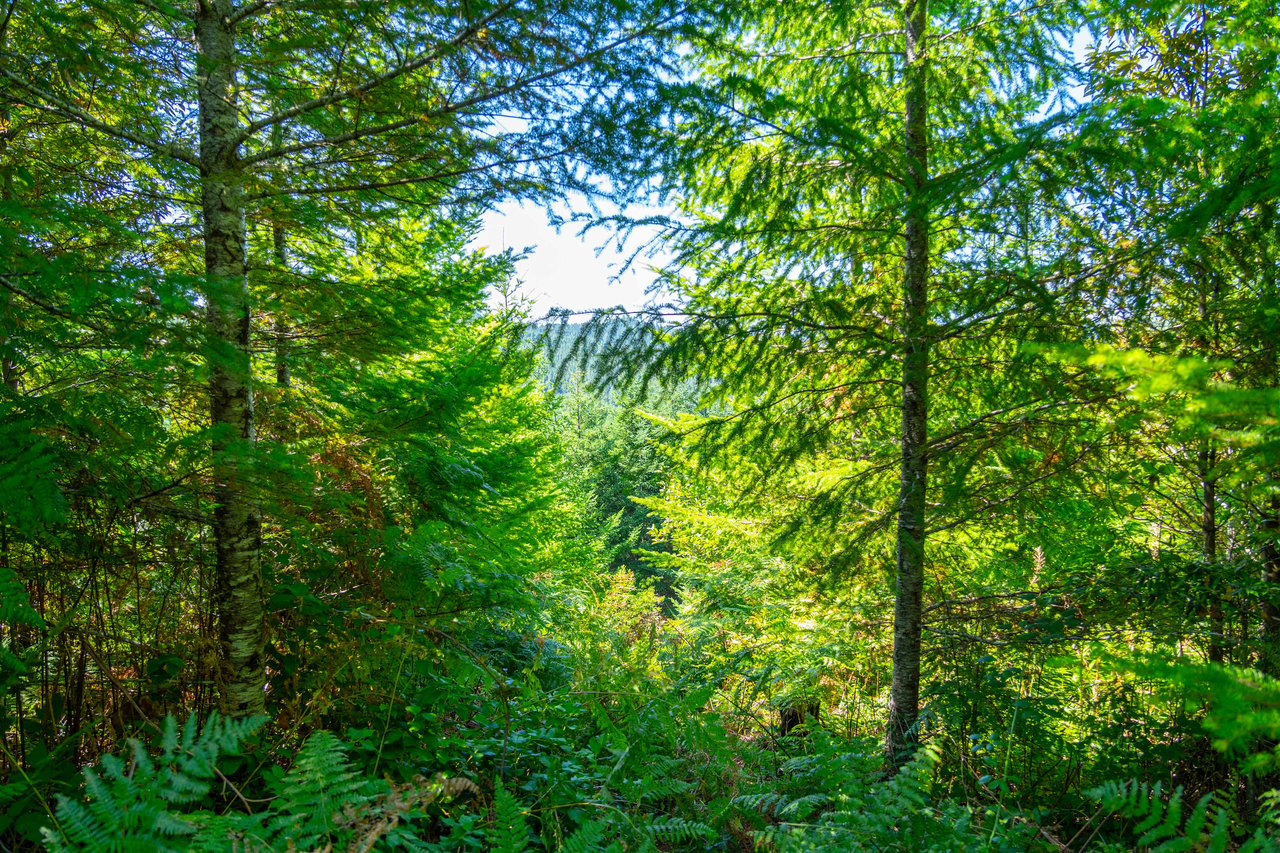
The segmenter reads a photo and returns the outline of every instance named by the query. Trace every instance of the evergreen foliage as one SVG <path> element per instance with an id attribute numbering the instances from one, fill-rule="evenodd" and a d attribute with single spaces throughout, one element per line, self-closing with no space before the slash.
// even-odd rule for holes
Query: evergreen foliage
<path id="1" fill-rule="evenodd" d="M 972 851 L 1277 850 L 1280 830 L 1280 244 L 1275 155 L 1280 9 L 1260 0 L 1221 3 L 530 0 L 444 4 L 268 0 L 0 0 L 0 849 L 324 851 Z M 540 203 L 583 224 L 661 233 L 660 304 L 580 322 L 531 321 L 513 290 L 517 255 L 476 249 L 477 218 L 511 198 Z"/>

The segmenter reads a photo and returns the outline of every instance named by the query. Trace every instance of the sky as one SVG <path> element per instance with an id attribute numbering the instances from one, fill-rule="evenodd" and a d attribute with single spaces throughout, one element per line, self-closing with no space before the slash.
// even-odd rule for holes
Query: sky
<path id="1" fill-rule="evenodd" d="M 473 245 L 497 252 L 507 248 L 530 249 L 526 258 L 516 265 L 521 294 L 533 302 L 533 317 L 541 316 L 554 307 L 580 311 L 621 305 L 629 309 L 640 308 L 646 301 L 645 289 L 656 279 L 651 267 L 662 262 L 660 258 L 639 257 L 625 273 L 621 269 L 630 253 L 640 246 L 637 239 L 628 244 L 626 252 L 619 252 L 614 244 L 604 247 L 613 234 L 602 227 L 579 236 L 580 224 L 565 224 L 558 232 L 549 222 L 546 212 L 537 206 L 508 203 L 485 215 Z"/>

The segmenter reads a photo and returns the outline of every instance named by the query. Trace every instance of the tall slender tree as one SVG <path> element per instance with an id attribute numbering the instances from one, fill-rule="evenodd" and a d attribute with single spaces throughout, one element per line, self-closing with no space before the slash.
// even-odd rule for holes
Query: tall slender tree
<path id="1" fill-rule="evenodd" d="M 919 707 L 928 481 L 928 410 L 930 363 L 930 241 L 929 158 L 928 13 L 927 0 L 910 0 L 904 6 L 904 123 L 905 157 L 902 295 L 902 428 L 897 523 L 893 671 L 887 727 L 887 749 L 891 761 L 912 742 Z"/>
<path id="2" fill-rule="evenodd" d="M 1009 509 L 1090 450 L 1090 438 L 1072 448 L 1030 454 L 1019 448 L 1044 419 L 1069 420 L 1076 399 L 1101 393 L 1078 373 L 1036 360 L 1019 342 L 1061 338 L 1044 314 L 1075 311 L 1063 301 L 1083 273 L 1047 249 L 1046 240 L 1069 214 L 1053 175 L 1059 121 L 1050 110 L 1071 76 L 1070 37 L 1085 19 L 1076 5 L 938 4 L 909 0 L 898 4 L 846 3 L 751 7 L 729 39 L 698 54 L 704 96 L 668 168 L 684 178 L 687 217 L 672 225 L 680 264 L 669 284 L 680 296 L 671 310 L 680 320 L 666 354 L 722 381 L 717 387 L 734 414 L 704 422 L 708 448 L 753 446 L 768 457 L 757 487 L 803 474 L 811 489 L 782 533 L 803 534 L 834 569 L 875 552 L 879 532 L 893 526 L 894 652 L 886 734 L 886 754 L 895 766 L 911 753 L 918 738 L 925 588 L 930 540 Z"/>

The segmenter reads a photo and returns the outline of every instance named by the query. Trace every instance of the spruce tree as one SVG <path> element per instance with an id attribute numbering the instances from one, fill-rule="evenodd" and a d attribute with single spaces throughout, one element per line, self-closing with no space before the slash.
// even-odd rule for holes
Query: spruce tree
<path id="1" fill-rule="evenodd" d="M 809 539 L 808 554 L 826 552 L 829 569 L 839 570 L 875 554 L 880 532 L 894 526 L 894 648 L 885 751 L 894 766 L 911 753 L 918 738 L 924 593 L 929 539 L 1007 512 L 1092 450 L 1092 437 L 1071 448 L 1025 451 L 1028 435 L 1045 431 L 1044 421 L 1072 422 L 1078 399 L 1107 393 L 1076 370 L 1042 361 L 1021 346 L 1027 339 L 1053 342 L 1064 334 L 1046 315 L 1085 317 L 1067 302 L 1081 276 L 1078 264 L 1051 251 L 1048 241 L 1071 217 L 1056 165 L 1063 117 L 1053 111 L 1074 73 L 1069 40 L 1086 19 L 1078 5 L 938 4 L 909 0 L 901 4 L 836 3 L 752 6 L 727 38 L 695 54 L 703 99 L 690 109 L 684 137 L 672 145 L 668 169 L 683 180 L 684 216 L 671 223 L 678 259 L 667 284 L 678 292 L 664 357 L 714 379 L 733 414 L 702 423 L 707 452 L 759 453 L 767 459 L 753 485 L 758 502 L 776 483 L 808 481 L 809 496 L 794 502 L 786 532 Z"/>

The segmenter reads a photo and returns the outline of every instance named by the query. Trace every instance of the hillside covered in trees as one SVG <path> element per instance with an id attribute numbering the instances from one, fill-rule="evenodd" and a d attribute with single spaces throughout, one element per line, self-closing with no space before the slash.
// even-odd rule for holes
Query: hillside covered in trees
<path id="1" fill-rule="evenodd" d="M 1280 851 L 1280 8 L 1271 2 L 514 0 L 438 4 L 389 0 L 0 0 L 0 851 Z M 474 247 L 480 216 L 511 201 L 541 205 L 665 259 L 647 308 L 534 318 L 516 296 L 515 256 Z"/>

